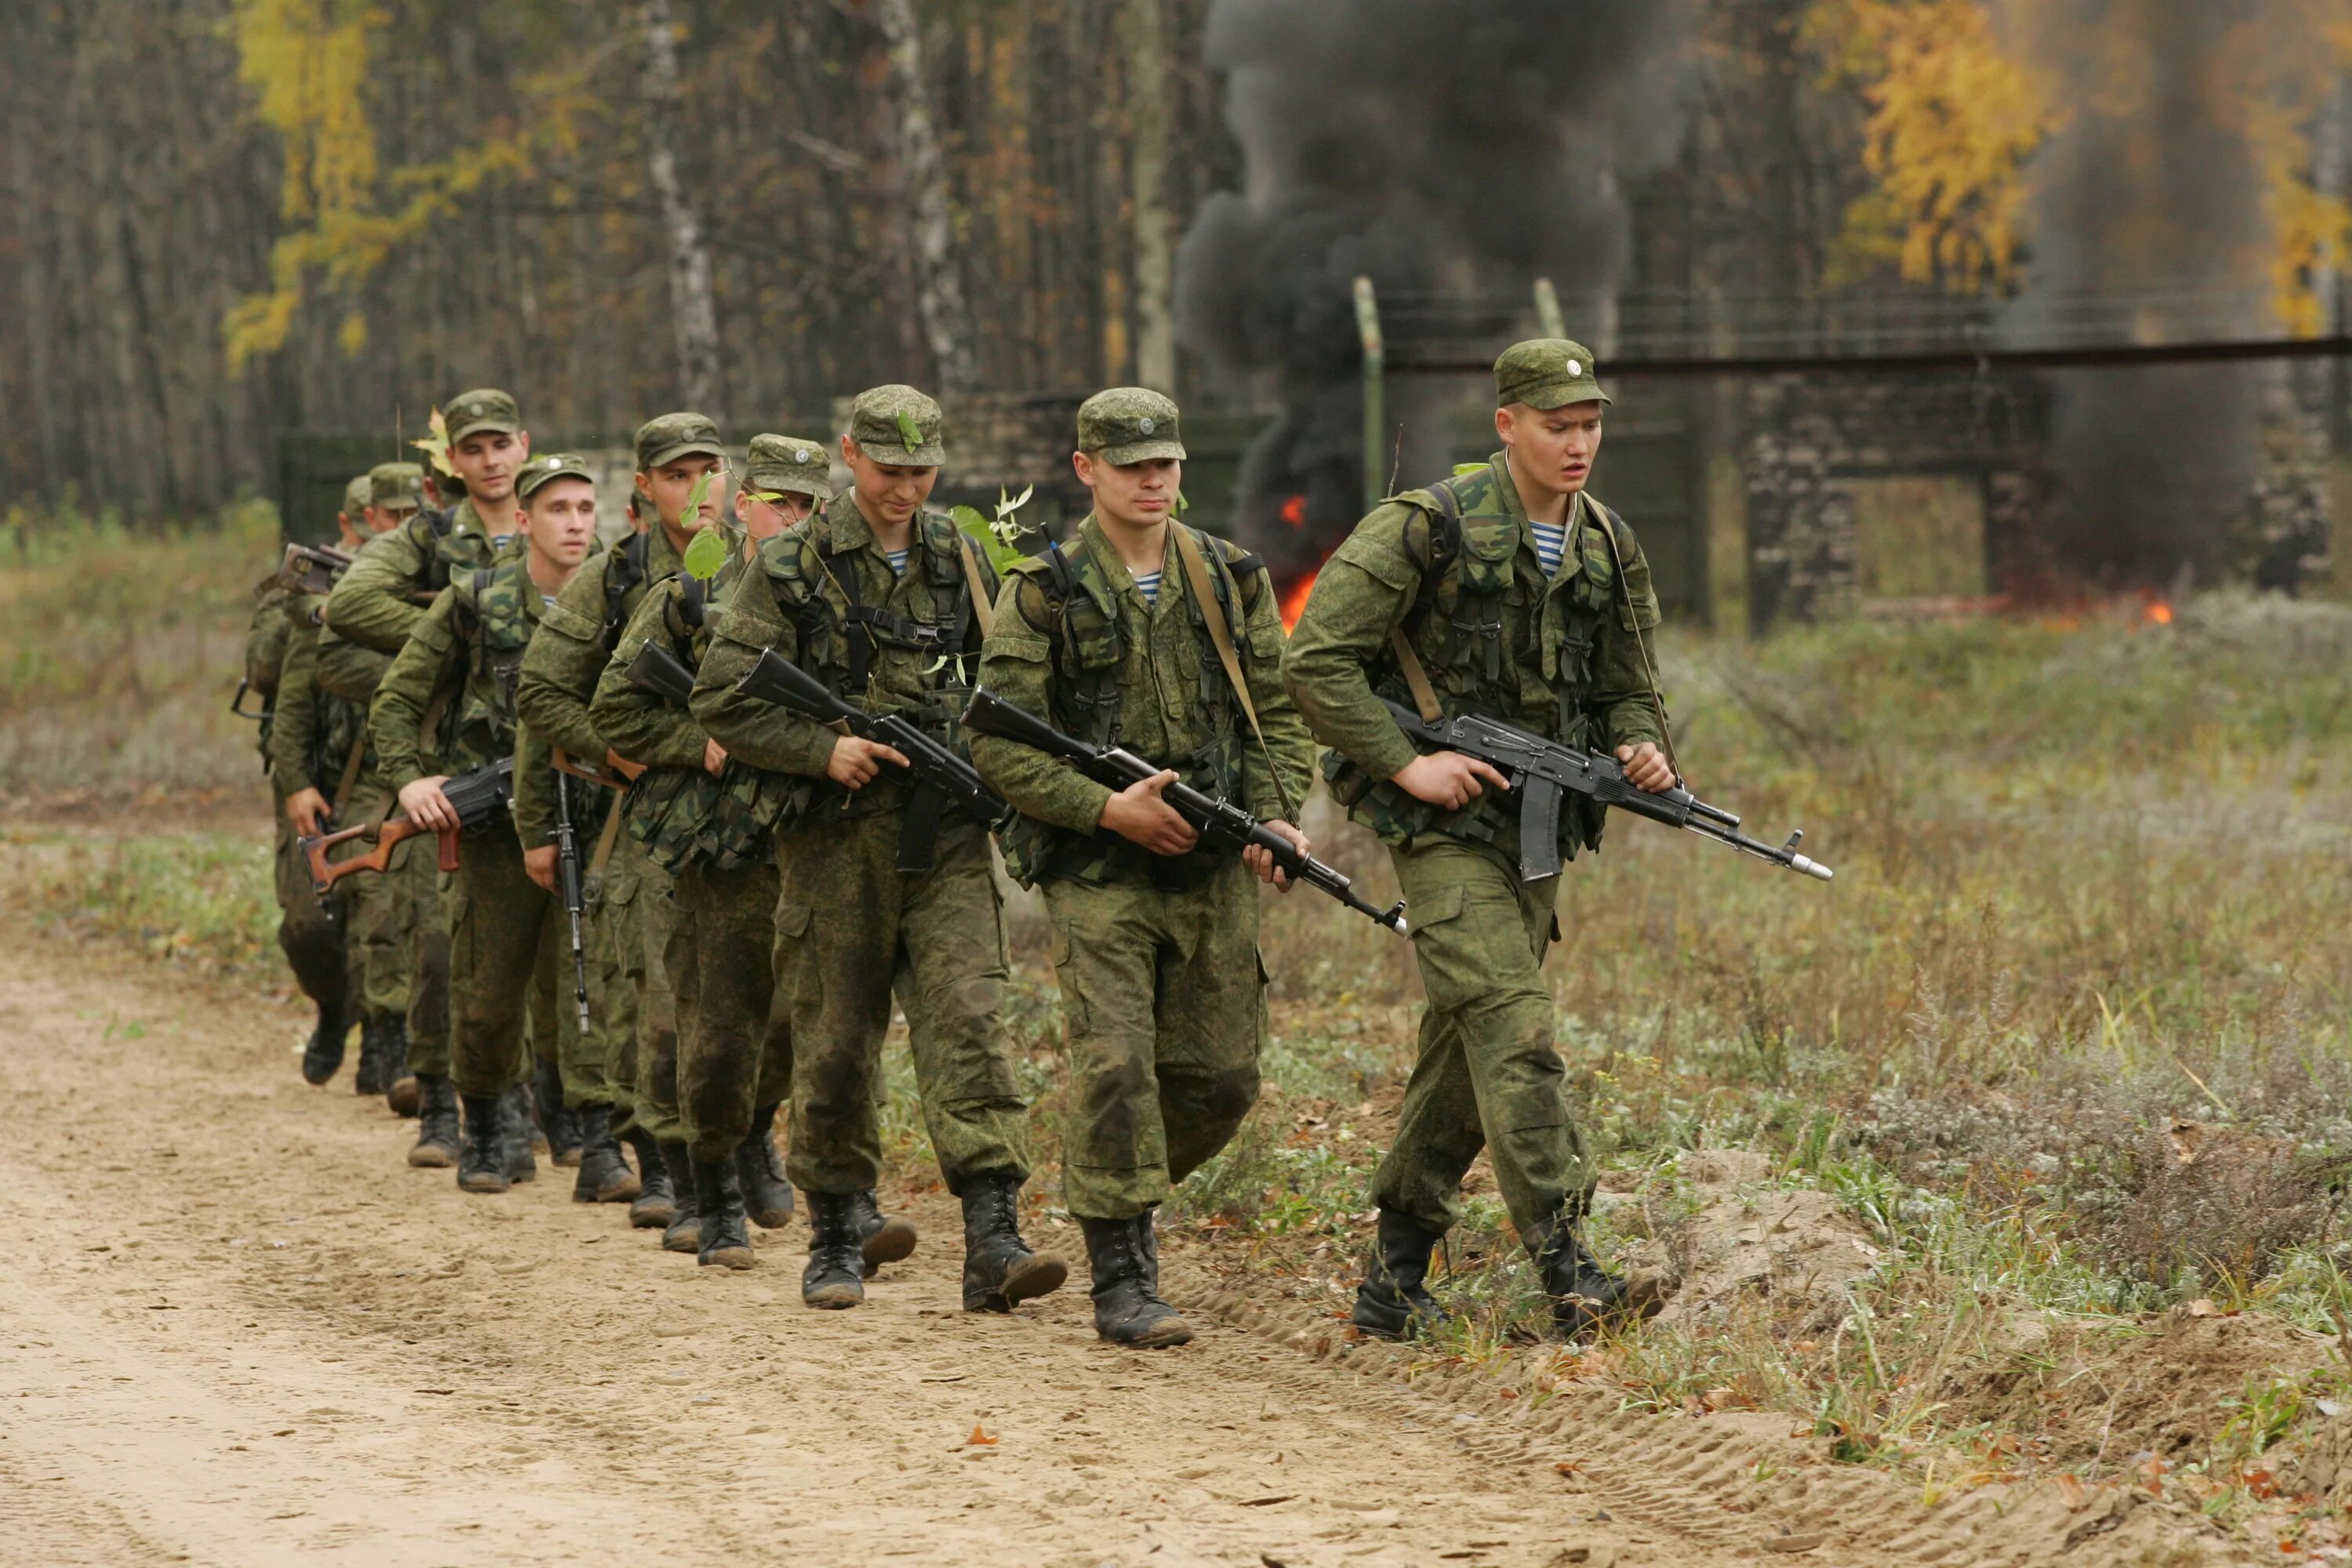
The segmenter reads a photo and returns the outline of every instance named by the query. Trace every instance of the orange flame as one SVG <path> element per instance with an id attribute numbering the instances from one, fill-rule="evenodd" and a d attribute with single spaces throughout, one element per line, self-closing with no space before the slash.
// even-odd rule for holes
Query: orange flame
<path id="1" fill-rule="evenodd" d="M 1295 494 L 1286 500 L 1279 510 L 1281 521 L 1294 529 L 1304 527 L 1307 519 L 1307 501 L 1305 494 Z"/>
<path id="2" fill-rule="evenodd" d="M 2148 603 L 2145 607 L 2144 616 L 2147 622 L 2158 626 L 2168 626 L 2173 623 L 2174 614 L 2171 606 L 2164 601 L 2158 600 Z"/>
<path id="3" fill-rule="evenodd" d="M 1283 596 L 1280 606 L 1280 616 L 1286 631 L 1293 631 L 1305 607 L 1316 580 L 1316 574 L 1310 574 L 1297 582 Z"/>

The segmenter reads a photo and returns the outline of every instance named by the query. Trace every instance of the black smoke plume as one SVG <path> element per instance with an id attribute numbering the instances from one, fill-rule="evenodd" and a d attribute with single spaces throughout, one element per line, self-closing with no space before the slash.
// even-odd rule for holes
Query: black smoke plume
<path id="1" fill-rule="evenodd" d="M 1361 363 L 1350 283 L 1367 275 L 1390 306 L 1438 296 L 1484 302 L 1453 325 L 1501 345 L 1524 307 L 1533 278 L 1552 276 L 1570 310 L 1570 335 L 1597 335 L 1586 302 L 1614 298 L 1631 252 L 1622 183 L 1670 158 L 1680 141 L 1688 0 L 1216 0 L 1207 23 L 1207 63 L 1226 77 L 1226 120 L 1245 151 L 1245 190 L 1214 195 L 1202 208 L 1179 254 L 1178 321 L 1181 341 L 1237 383 L 1270 376 L 1285 413 L 1244 459 L 1234 524 L 1236 534 L 1264 551 L 1286 588 L 1315 569 L 1361 513 Z M 1391 380 L 1391 424 L 1405 423 L 1404 482 L 1412 483 L 1443 449 L 1431 418 L 1434 395 Z"/>

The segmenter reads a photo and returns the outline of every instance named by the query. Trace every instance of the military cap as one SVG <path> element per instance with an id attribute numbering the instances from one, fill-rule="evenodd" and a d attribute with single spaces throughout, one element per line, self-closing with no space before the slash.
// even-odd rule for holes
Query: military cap
<path id="1" fill-rule="evenodd" d="M 1597 382 L 1597 368 L 1591 352 L 1581 345 L 1564 339 L 1538 339 L 1518 342 L 1507 349 L 1494 365 L 1499 407 L 1523 403 L 1537 410 L 1549 410 L 1582 402 L 1596 401 L 1606 405 L 1612 401 Z"/>
<path id="2" fill-rule="evenodd" d="M 533 456 L 523 467 L 515 480 L 518 498 L 527 501 L 541 487 L 558 478 L 577 478 L 594 483 L 596 476 L 591 469 L 585 458 L 576 453 L 562 453 L 545 456 Z"/>
<path id="3" fill-rule="evenodd" d="M 424 498 L 424 475 L 420 465 L 407 462 L 389 462 L 376 465 L 369 473 L 369 504 L 380 510 L 406 510 L 421 508 Z"/>
<path id="4" fill-rule="evenodd" d="M 498 389 L 484 388 L 465 392 L 453 398 L 443 409 L 446 440 L 453 446 L 471 434 L 486 431 L 512 434 L 523 428 L 519 408 L 511 395 Z"/>
<path id="5" fill-rule="evenodd" d="M 942 410 L 933 399 L 912 387 L 894 384 L 873 388 L 859 394 L 853 405 L 849 436 L 869 459 L 881 464 L 908 467 L 940 467 L 945 461 Z"/>
<path id="6" fill-rule="evenodd" d="M 743 489 L 752 492 L 779 492 L 808 495 L 821 504 L 831 497 L 829 456 L 823 443 L 774 434 L 763 434 L 753 437 L 749 444 Z"/>
<path id="7" fill-rule="evenodd" d="M 640 426 L 635 439 L 637 469 L 646 472 L 686 456 L 703 454 L 724 459 L 725 448 L 718 426 L 705 415 L 690 412 L 677 412 L 658 416 Z"/>
<path id="8" fill-rule="evenodd" d="M 1078 449 L 1116 466 L 1161 458 L 1182 459 L 1187 456 L 1179 435 L 1179 409 L 1171 400 L 1158 393 L 1140 387 L 1122 387 L 1099 392 L 1082 404 L 1077 415 Z"/>
<path id="9" fill-rule="evenodd" d="M 362 474 L 350 480 L 346 486 L 341 510 L 345 515 L 355 519 L 371 504 L 372 491 L 372 474 Z"/>

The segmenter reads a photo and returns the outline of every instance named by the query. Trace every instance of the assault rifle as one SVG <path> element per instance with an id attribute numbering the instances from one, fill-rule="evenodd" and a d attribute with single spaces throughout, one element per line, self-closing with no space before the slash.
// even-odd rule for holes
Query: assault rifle
<path id="1" fill-rule="evenodd" d="M 1521 825 L 1519 854 L 1522 879 L 1532 881 L 1559 873 L 1559 815 L 1564 793 L 1572 792 L 1666 826 L 1692 832 L 1785 868 L 1828 882 L 1832 869 L 1795 851 L 1804 835 L 1801 828 L 1779 849 L 1739 832 L 1740 817 L 1696 799 L 1682 784 L 1654 794 L 1632 785 L 1614 756 L 1555 743 L 1496 720 L 1475 714 L 1428 721 L 1413 710 L 1383 699 L 1400 730 L 1419 743 L 1483 761 L 1503 773 L 1518 800 Z"/>
<path id="2" fill-rule="evenodd" d="M 643 645 L 624 674 L 633 685 L 679 707 L 688 706 L 695 682 L 695 672 L 667 647 L 649 640 Z"/>
<path id="3" fill-rule="evenodd" d="M 836 697 L 826 686 L 772 649 L 763 650 L 756 666 L 736 682 L 737 689 L 755 699 L 782 706 L 835 730 L 893 748 L 909 761 L 901 772 L 910 790 L 902 822 L 897 869 L 906 874 L 929 871 L 938 823 L 949 802 L 982 826 L 992 827 L 1009 810 L 969 762 L 899 714 L 875 716 Z"/>
<path id="4" fill-rule="evenodd" d="M 386 871 L 391 853 L 399 843 L 429 831 L 404 816 L 394 816 L 378 824 L 366 824 L 331 834 L 299 837 L 297 847 L 312 871 L 314 893 L 323 898 L 341 878 L 362 870 L 378 873 Z M 507 810 L 511 797 L 512 757 L 500 757 L 496 762 L 446 779 L 441 790 L 461 823 L 457 831 L 439 831 L 439 869 L 453 872 L 458 868 L 458 835 L 481 831 Z M 376 846 L 370 853 L 330 863 L 327 852 L 349 840 L 372 837 Z"/>
<path id="5" fill-rule="evenodd" d="M 558 890 L 566 913 L 570 950 L 574 973 L 574 996 L 579 1029 L 584 1037 L 592 1028 L 583 925 L 586 911 L 579 841 L 573 818 L 571 779 L 561 771 L 553 774 L 556 797 L 555 847 L 557 850 Z"/>
<path id="6" fill-rule="evenodd" d="M 1161 798 L 1195 829 L 1203 843 L 1234 848 L 1262 847 L 1291 879 L 1309 885 L 1401 935 L 1407 930 L 1402 900 L 1384 912 L 1354 894 L 1349 879 L 1333 868 L 1302 854 L 1297 847 L 1242 807 L 1178 782 L 1168 786 Z M 983 688 L 975 691 L 964 721 L 971 730 L 1025 745 L 1074 764 L 1081 772 L 1112 787 L 1122 787 L 1158 776 L 1162 768 L 1117 746 L 1097 747 L 1058 731 L 1048 722 Z"/>
<path id="7" fill-rule="evenodd" d="M 324 595 L 331 591 L 337 578 L 352 563 L 353 555 L 332 546 L 288 543 L 278 573 L 279 584 L 293 593 Z"/>

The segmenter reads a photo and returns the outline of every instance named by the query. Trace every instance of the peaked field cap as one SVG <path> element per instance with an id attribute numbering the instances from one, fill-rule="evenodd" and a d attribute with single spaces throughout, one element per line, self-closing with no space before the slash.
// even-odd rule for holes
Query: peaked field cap
<path id="1" fill-rule="evenodd" d="M 518 405 L 510 394 L 493 388 L 481 388 L 461 393 L 442 408 L 447 441 L 453 445 L 469 435 L 484 431 L 512 434 L 523 428 Z"/>
<path id="2" fill-rule="evenodd" d="M 912 386 L 892 384 L 860 392 L 853 404 L 848 435 L 868 459 L 886 465 L 909 467 L 940 467 L 945 463 L 944 416 L 938 402 Z"/>
<path id="3" fill-rule="evenodd" d="M 1157 459 L 1183 459 L 1187 455 L 1179 433 L 1180 413 L 1174 402 L 1160 393 L 1138 386 L 1103 390 L 1086 400 L 1076 416 L 1078 449 L 1116 466 Z"/>
<path id="4" fill-rule="evenodd" d="M 749 444 L 743 488 L 747 490 L 804 494 L 821 502 L 830 499 L 830 457 L 824 443 L 778 434 L 765 433 L 753 437 Z"/>
<path id="5" fill-rule="evenodd" d="M 594 484 L 595 477 L 584 457 L 576 453 L 562 453 L 546 456 L 534 456 L 525 464 L 515 481 L 518 497 L 526 500 L 547 483 L 561 478 L 576 478 Z"/>
<path id="6" fill-rule="evenodd" d="M 346 484 L 341 510 L 348 516 L 355 518 L 372 503 L 372 474 L 364 473 L 355 477 Z"/>
<path id="7" fill-rule="evenodd" d="M 1582 345 L 1565 339 L 1536 339 L 1518 342 L 1505 351 L 1494 363 L 1498 408 L 1522 403 L 1538 410 L 1548 410 L 1591 400 L 1607 404 L 1612 401 L 1599 384 L 1593 355 Z"/>
<path id="8" fill-rule="evenodd" d="M 705 415 L 683 411 L 657 416 L 640 426 L 635 437 L 636 468 L 645 472 L 686 456 L 703 454 L 724 459 L 727 453 L 717 424 Z"/>
<path id="9" fill-rule="evenodd" d="M 420 465 L 395 460 L 377 465 L 369 472 L 369 504 L 382 510 L 410 510 L 422 507 L 424 499 L 424 475 Z"/>

